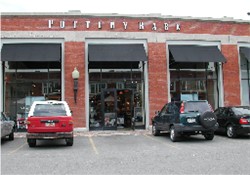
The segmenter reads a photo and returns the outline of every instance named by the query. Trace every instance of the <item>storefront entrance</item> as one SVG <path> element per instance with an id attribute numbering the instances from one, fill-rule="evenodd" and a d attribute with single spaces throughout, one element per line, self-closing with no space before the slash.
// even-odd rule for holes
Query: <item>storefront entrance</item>
<path id="1" fill-rule="evenodd" d="M 127 129 L 131 129 L 132 125 L 133 109 L 134 109 L 133 105 L 133 90 L 127 89 L 103 89 L 101 93 L 101 117 L 99 121 L 99 125 L 103 124 L 103 129 L 106 130 Z M 92 121 L 95 121 L 95 115 L 91 116 L 93 117 Z"/>
<path id="2" fill-rule="evenodd" d="M 145 110 L 145 98 L 144 63 L 147 60 L 144 48 L 142 44 L 133 45 L 127 44 L 123 45 L 106 44 L 102 45 L 89 45 L 89 61 L 88 65 L 89 77 L 89 130 L 104 130 L 133 129 L 144 129 L 146 121 Z"/>

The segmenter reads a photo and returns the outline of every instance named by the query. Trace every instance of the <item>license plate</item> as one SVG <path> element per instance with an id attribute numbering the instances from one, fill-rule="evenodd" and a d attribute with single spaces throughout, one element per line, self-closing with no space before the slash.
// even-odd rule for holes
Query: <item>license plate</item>
<path id="1" fill-rule="evenodd" d="M 196 121 L 196 119 L 194 118 L 188 118 L 187 121 L 189 123 L 195 123 Z"/>
<path id="2" fill-rule="evenodd" d="M 45 126 L 48 127 L 54 127 L 55 125 L 55 123 L 45 123 Z"/>

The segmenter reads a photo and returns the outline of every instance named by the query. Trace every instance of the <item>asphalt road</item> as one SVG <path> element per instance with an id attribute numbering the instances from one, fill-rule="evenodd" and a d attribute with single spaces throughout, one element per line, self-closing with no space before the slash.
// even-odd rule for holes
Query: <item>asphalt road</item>
<path id="1" fill-rule="evenodd" d="M 38 141 L 37 147 L 33 148 L 29 148 L 24 137 L 17 138 L 13 141 L 2 140 L 1 147 L 1 174 L 56 174 L 60 175 L 67 174 L 249 174 L 250 156 L 250 136 L 241 137 L 236 139 L 229 139 L 225 136 L 220 135 L 216 135 L 213 141 L 206 141 L 202 135 L 193 136 L 186 138 L 179 142 L 171 142 L 167 133 L 161 136 L 155 137 L 148 133 L 135 133 L 131 132 L 130 134 L 108 134 L 100 135 L 96 134 L 84 135 L 79 135 L 74 138 L 74 144 L 72 147 L 66 146 L 64 140 L 50 141 Z"/>

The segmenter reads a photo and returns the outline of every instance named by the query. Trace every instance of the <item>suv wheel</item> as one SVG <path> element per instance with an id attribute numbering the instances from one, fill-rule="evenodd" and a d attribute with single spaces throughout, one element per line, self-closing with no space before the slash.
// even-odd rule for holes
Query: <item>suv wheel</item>
<path id="1" fill-rule="evenodd" d="M 27 139 L 27 140 L 29 147 L 35 147 L 36 145 L 36 139 Z"/>
<path id="2" fill-rule="evenodd" d="M 206 112 L 202 114 L 199 118 L 200 122 L 201 123 L 203 127 L 207 128 L 211 128 L 211 127 L 215 126 L 215 125 L 217 122 L 217 117 L 213 112 L 207 111 Z"/>
<path id="3" fill-rule="evenodd" d="M 157 136 L 160 134 L 160 131 L 156 129 L 156 126 L 154 122 L 152 125 L 152 135 Z"/>
<path id="4" fill-rule="evenodd" d="M 205 133 L 204 136 L 206 140 L 213 140 L 214 136 L 214 132 L 209 132 L 211 133 Z"/>
<path id="5" fill-rule="evenodd" d="M 237 137 L 236 131 L 235 130 L 233 126 L 232 125 L 228 125 L 227 128 L 226 132 L 228 137 L 230 138 L 234 138 Z"/>
<path id="6" fill-rule="evenodd" d="M 170 138 L 172 142 L 176 142 L 177 140 L 177 133 L 174 127 L 175 126 L 171 126 L 170 131 Z"/>
<path id="7" fill-rule="evenodd" d="M 67 146 L 72 146 L 73 144 L 73 138 L 69 138 L 65 140 L 67 141 L 66 142 Z"/>

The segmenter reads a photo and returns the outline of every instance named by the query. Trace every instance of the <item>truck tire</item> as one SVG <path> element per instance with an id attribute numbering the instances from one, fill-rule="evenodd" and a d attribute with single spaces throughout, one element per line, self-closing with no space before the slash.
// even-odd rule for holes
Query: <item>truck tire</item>
<path id="1" fill-rule="evenodd" d="M 214 127 L 217 122 L 217 117 L 214 113 L 210 111 L 206 111 L 206 112 L 202 114 L 199 118 L 199 120 L 202 126 L 207 129 L 213 127 Z"/>

